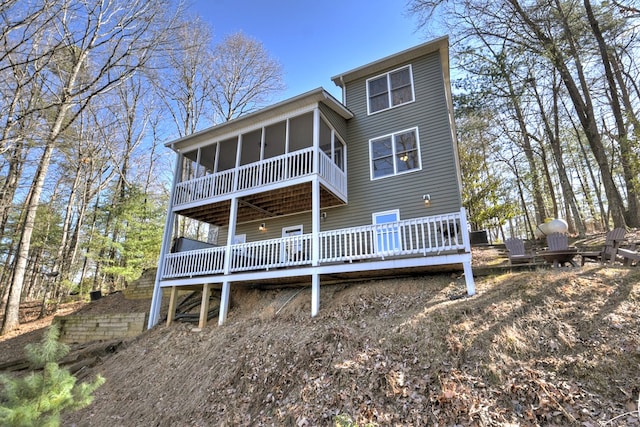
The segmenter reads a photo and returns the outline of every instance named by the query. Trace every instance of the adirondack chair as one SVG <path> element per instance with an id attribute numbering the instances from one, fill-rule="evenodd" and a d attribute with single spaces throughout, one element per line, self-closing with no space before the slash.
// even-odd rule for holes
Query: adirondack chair
<path id="1" fill-rule="evenodd" d="M 507 238 L 505 241 L 505 246 L 506 246 L 509 259 L 511 265 L 516 264 L 532 263 L 535 259 L 535 255 L 532 253 L 527 253 L 525 249 L 524 242 L 521 238 Z"/>
<path id="2" fill-rule="evenodd" d="M 577 266 L 573 259 L 577 253 L 577 248 L 568 246 L 568 237 L 566 233 L 555 232 L 547 235 L 547 250 L 540 252 L 539 255 L 544 258 L 546 262 L 552 263 L 555 268 L 566 264 L 576 267 Z"/>
<path id="3" fill-rule="evenodd" d="M 568 249 L 568 238 L 567 234 L 555 232 L 550 234 L 546 237 L 548 249 L 550 251 L 560 251 Z"/>
<path id="4" fill-rule="evenodd" d="M 638 266 L 640 263 L 640 252 L 635 250 L 619 248 L 616 254 L 621 257 L 622 261 L 625 266 Z"/>
<path id="5" fill-rule="evenodd" d="M 600 251 L 586 251 L 580 253 L 582 260 L 581 265 L 585 264 L 586 260 L 590 260 L 603 263 L 615 261 L 616 256 L 621 243 L 625 241 L 626 228 L 616 228 L 611 230 L 606 234 L 604 246 Z"/>

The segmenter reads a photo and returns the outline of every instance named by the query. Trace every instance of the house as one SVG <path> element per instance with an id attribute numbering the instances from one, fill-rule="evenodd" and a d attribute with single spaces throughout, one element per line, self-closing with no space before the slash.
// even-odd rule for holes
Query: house
<path id="1" fill-rule="evenodd" d="M 258 283 L 309 283 L 312 291 L 311 316 L 319 312 L 321 278 L 360 277 L 447 268 L 463 269 L 468 295 L 474 294 L 470 244 L 465 211 L 461 203 L 461 185 L 449 78 L 448 39 L 444 36 L 331 78 L 342 90 L 342 103 L 321 88 L 300 95 L 261 110 L 168 143 L 177 156 L 175 175 L 148 324 L 150 328 L 158 322 L 163 291 L 171 291 L 168 322 L 173 318 L 178 289 L 202 289 L 201 328 L 206 322 L 211 288 L 221 289 L 219 324 L 224 322 L 228 312 L 230 286 Z M 178 215 L 218 232 L 207 243 L 173 235 Z"/>

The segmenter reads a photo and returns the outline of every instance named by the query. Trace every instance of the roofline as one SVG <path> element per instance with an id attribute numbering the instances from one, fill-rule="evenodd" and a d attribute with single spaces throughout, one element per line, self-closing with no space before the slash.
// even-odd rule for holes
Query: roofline
<path id="1" fill-rule="evenodd" d="M 353 118 L 354 115 L 340 102 L 322 87 L 315 89 L 285 100 L 248 114 L 231 120 L 165 143 L 164 145 L 171 148 L 182 145 L 186 142 L 195 143 L 209 139 L 217 134 L 229 133 L 246 127 L 256 119 L 266 119 L 277 116 L 299 107 L 319 102 L 323 102 L 325 104 L 338 114 L 345 119 Z"/>
<path id="2" fill-rule="evenodd" d="M 449 40 L 448 36 L 443 36 L 386 57 L 368 64 L 337 75 L 331 78 L 335 85 L 344 88 L 345 84 L 355 80 L 393 67 L 401 63 L 410 61 L 418 57 L 435 52 L 440 51 L 441 57 L 443 61 L 443 68 L 448 69 L 448 52 Z"/>

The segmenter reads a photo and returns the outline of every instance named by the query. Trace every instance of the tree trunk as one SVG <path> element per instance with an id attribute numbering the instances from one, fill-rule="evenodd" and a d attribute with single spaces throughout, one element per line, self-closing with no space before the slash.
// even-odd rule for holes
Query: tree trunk
<path id="1" fill-rule="evenodd" d="M 26 204 L 26 216 L 22 226 L 21 235 L 16 256 L 16 260 L 9 292 L 9 296 L 2 328 L 0 331 L 1 336 L 15 329 L 19 324 L 19 307 L 30 247 L 31 237 L 33 233 L 37 210 L 45 179 L 54 149 L 53 143 L 62 124 L 62 119 L 65 111 L 61 109 L 56 125 L 51 133 L 36 172 L 32 185 L 32 190 Z"/>
<path id="2" fill-rule="evenodd" d="M 589 90 L 577 51 L 573 45 L 569 51 L 575 63 L 579 79 L 584 90 L 584 94 L 581 93 L 568 67 L 564 54 L 551 38 L 547 36 L 539 26 L 522 8 L 517 0 L 508 0 L 517 14 L 542 44 L 548 54 L 548 58 L 559 73 L 571 99 L 592 152 L 599 167 L 613 222 L 615 227 L 626 227 L 626 223 L 623 206 L 622 199 L 612 175 L 606 151 L 597 126 L 596 118 L 589 94 Z M 570 38 L 570 32 L 565 36 Z"/>
<path id="3" fill-rule="evenodd" d="M 559 88 L 554 79 L 554 84 L 552 89 L 553 103 L 553 128 L 549 122 L 542 99 L 537 89 L 537 85 L 533 84 L 534 94 L 540 110 L 545 132 L 549 141 L 552 151 L 564 199 L 567 212 L 567 221 L 569 225 L 569 231 L 573 229 L 572 225 L 575 223 L 578 233 L 582 237 L 587 233 L 579 210 L 575 201 L 575 194 L 572 187 L 566 170 L 563 153 L 560 140 L 559 127 L 558 100 Z"/>
<path id="4" fill-rule="evenodd" d="M 628 213 L 627 218 L 629 227 L 638 227 L 640 224 L 640 213 L 638 197 L 638 185 L 637 178 L 640 174 L 638 157 L 632 148 L 629 141 L 625 122 L 621 106 L 620 99 L 615 77 L 611 65 L 611 60 L 608 51 L 608 47 L 605 41 L 596 18 L 594 14 L 589 0 L 584 0 L 584 4 L 590 26 L 597 42 L 602 62 L 609 91 L 609 96 L 611 108 L 615 120 L 617 131 L 617 139 L 619 144 L 625 185 L 627 189 L 628 207 Z"/>
<path id="5" fill-rule="evenodd" d="M 547 216 L 546 208 L 542 190 L 540 186 L 542 181 L 539 174 L 537 164 L 532 147 L 529 135 L 526 126 L 526 119 L 523 112 L 518 98 L 513 86 L 510 76 L 503 67 L 501 71 L 507 83 L 509 92 L 509 98 L 513 107 L 522 138 L 523 150 L 529 166 L 529 172 L 531 176 L 530 184 L 532 189 L 537 224 L 543 223 Z"/>

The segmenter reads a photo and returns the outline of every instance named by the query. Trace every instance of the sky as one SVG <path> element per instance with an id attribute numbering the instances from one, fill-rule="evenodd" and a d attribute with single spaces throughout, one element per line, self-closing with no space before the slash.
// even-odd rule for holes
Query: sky
<path id="1" fill-rule="evenodd" d="M 417 19 L 407 14 L 406 0 L 270 0 L 191 0 L 190 12 L 198 15 L 211 26 L 215 44 L 228 35 L 239 31 L 261 42 L 270 55 L 279 61 L 283 68 L 286 90 L 272 101 L 287 99 L 322 86 L 338 99 L 341 100 L 341 91 L 330 79 L 334 76 L 419 44 L 443 34 L 435 32 L 426 37 L 424 30 L 417 30 Z"/>

